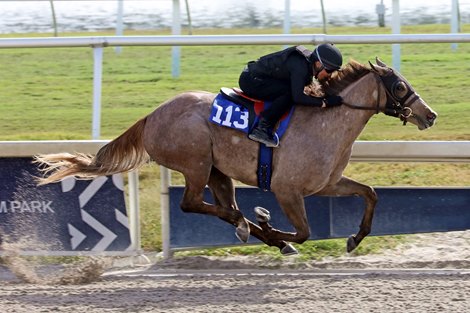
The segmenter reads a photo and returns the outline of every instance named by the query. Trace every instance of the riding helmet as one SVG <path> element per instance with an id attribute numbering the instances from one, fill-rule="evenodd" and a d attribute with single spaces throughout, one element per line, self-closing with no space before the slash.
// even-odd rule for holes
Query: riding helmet
<path id="1" fill-rule="evenodd" d="M 341 68 L 343 60 L 342 55 L 339 49 L 333 44 L 330 43 L 320 44 L 320 45 L 316 47 L 311 56 L 312 61 L 320 61 L 327 70 L 338 70 Z"/>

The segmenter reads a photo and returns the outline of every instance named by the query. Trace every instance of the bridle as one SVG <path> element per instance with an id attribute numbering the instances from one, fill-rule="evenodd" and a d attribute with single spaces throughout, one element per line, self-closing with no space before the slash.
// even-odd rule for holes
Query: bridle
<path id="1" fill-rule="evenodd" d="M 413 90 L 413 89 L 406 80 L 402 79 L 393 69 L 389 68 L 389 72 L 383 76 L 374 70 L 370 71 L 373 73 L 377 83 L 378 90 L 376 102 L 376 106 L 374 107 L 344 103 L 343 104 L 353 109 L 366 110 L 372 110 L 376 112 L 376 114 L 382 112 L 387 115 L 400 118 L 405 126 L 410 117 L 416 117 L 409 105 L 421 97 Z M 380 85 L 383 84 L 386 94 L 387 100 L 384 108 L 380 108 L 381 90 Z"/>

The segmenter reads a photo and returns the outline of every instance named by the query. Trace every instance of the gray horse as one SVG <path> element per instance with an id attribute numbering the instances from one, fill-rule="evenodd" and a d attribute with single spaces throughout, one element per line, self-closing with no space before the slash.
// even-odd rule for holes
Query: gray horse
<path id="1" fill-rule="evenodd" d="M 238 208 L 235 199 L 235 191 L 232 178 L 253 187 L 257 185 L 257 166 L 259 144 L 248 139 L 244 133 L 210 123 L 208 119 L 215 95 L 207 92 L 186 92 L 167 101 L 150 114 L 139 121 L 118 137 L 100 149 L 94 157 L 88 155 L 63 153 L 37 156 L 36 160 L 48 176 L 40 179 L 40 184 L 56 182 L 67 176 L 87 178 L 129 171 L 137 168 L 150 159 L 168 168 L 183 173 L 185 180 L 185 190 L 181 205 L 183 211 L 216 216 L 236 227 L 236 236 L 245 243 L 251 234 L 268 245 L 278 247 L 283 254 L 292 254 L 297 252 L 290 242 L 301 243 L 309 238 L 310 232 L 304 205 L 304 197 L 312 195 L 329 196 L 342 196 L 359 195 L 365 199 L 366 206 L 358 234 L 350 236 L 347 242 L 347 252 L 353 251 L 370 232 L 377 196 L 373 188 L 341 175 L 349 161 L 353 144 L 371 117 L 376 113 L 383 112 L 414 124 L 421 130 L 432 126 L 437 115 L 414 90 L 404 77 L 377 59 L 377 65 L 370 64 L 370 68 L 352 61 L 321 87 L 326 94 L 339 94 L 344 98 L 345 106 L 327 109 L 297 106 L 288 128 L 281 141 L 281 147 L 274 150 L 271 189 L 289 221 L 295 227 L 295 232 L 286 232 L 275 229 L 269 224 L 269 213 L 266 209 L 256 208 L 258 224 L 246 219 Z M 214 204 L 203 202 L 203 190 L 207 184 L 214 197 Z"/>

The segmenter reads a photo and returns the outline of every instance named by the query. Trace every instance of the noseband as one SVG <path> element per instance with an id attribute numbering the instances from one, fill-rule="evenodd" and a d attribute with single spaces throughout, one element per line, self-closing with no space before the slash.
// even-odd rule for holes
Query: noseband
<path id="1" fill-rule="evenodd" d="M 377 90 L 378 90 L 376 102 L 377 103 L 376 107 L 368 107 L 360 105 L 355 105 L 347 103 L 342 104 L 354 109 L 367 110 L 374 110 L 377 114 L 381 112 L 389 116 L 398 117 L 403 121 L 403 125 L 406 125 L 408 119 L 414 115 L 410 105 L 420 97 L 405 80 L 403 80 L 395 73 L 393 69 L 390 69 L 390 75 L 382 76 L 372 70 L 372 72 L 375 76 L 377 84 Z M 380 108 L 381 89 L 379 84 L 383 84 L 387 96 L 387 100 L 384 108 Z M 406 91 L 406 92 L 403 96 L 398 93 Z"/>
<path id="2" fill-rule="evenodd" d="M 400 79 L 400 77 L 391 68 L 390 75 L 382 76 L 378 75 L 384 85 L 387 96 L 387 101 L 385 107 L 384 114 L 396 117 L 398 117 L 403 121 L 403 125 L 406 125 L 407 121 L 413 114 L 410 104 L 417 100 L 420 97 L 405 80 Z M 407 91 L 404 95 L 397 94 L 401 91 Z"/>

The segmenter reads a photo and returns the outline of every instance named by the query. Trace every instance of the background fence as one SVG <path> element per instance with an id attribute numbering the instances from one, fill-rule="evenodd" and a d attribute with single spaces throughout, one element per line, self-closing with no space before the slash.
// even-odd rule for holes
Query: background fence
<path id="1" fill-rule="evenodd" d="M 92 130 L 91 139 L 100 139 L 101 117 L 101 97 L 102 83 L 103 51 L 104 47 L 123 46 L 196 46 L 225 45 L 272 45 L 276 44 L 287 45 L 315 45 L 330 42 L 338 44 L 359 44 L 366 43 L 371 44 L 390 43 L 394 44 L 407 43 L 445 43 L 470 42 L 470 34 L 403 34 L 381 35 L 328 35 L 324 34 L 298 35 L 288 34 L 290 35 L 225 35 L 183 36 L 174 35 L 170 36 L 118 36 L 84 37 L 40 38 L 0 38 L 0 49 L 5 48 L 49 48 L 72 47 L 92 47 L 94 59 L 93 74 L 93 103 Z"/>

